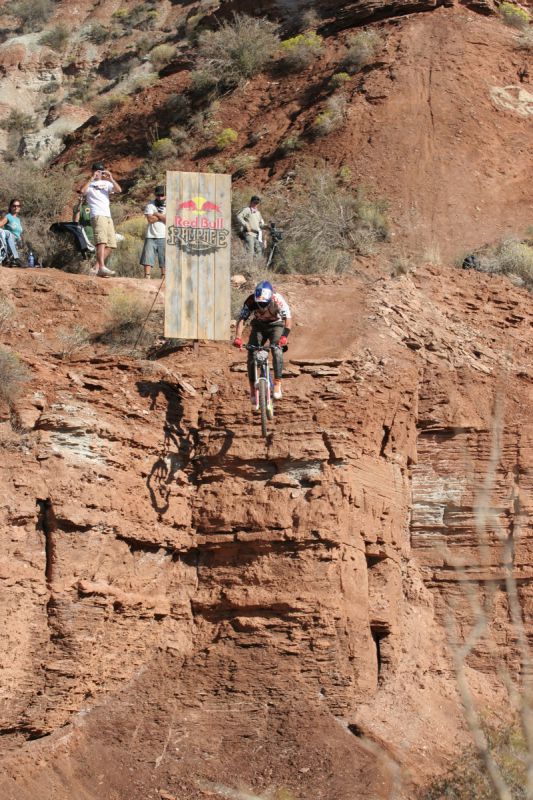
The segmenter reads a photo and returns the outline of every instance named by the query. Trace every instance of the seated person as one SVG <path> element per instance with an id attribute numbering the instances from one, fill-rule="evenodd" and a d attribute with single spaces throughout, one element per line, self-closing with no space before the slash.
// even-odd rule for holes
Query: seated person
<path id="1" fill-rule="evenodd" d="M 9 210 L 0 220 L 0 235 L 7 251 L 9 260 L 16 266 L 20 266 L 20 261 L 18 251 L 18 247 L 22 242 L 22 237 L 23 229 L 19 214 L 21 205 L 20 200 L 16 199 L 12 199 L 9 204 Z"/>

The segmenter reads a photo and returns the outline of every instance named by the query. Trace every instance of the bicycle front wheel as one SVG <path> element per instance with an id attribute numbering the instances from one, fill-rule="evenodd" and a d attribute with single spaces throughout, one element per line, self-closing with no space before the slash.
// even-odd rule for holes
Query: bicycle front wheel
<path id="1" fill-rule="evenodd" d="M 265 379 L 259 379 L 259 402 L 261 421 L 262 434 L 265 439 L 267 436 L 267 387 Z"/>

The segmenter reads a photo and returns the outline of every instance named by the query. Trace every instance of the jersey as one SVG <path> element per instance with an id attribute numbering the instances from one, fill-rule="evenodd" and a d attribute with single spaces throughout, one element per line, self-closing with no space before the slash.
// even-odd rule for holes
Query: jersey
<path id="1" fill-rule="evenodd" d="M 271 300 L 266 308 L 262 308 L 257 304 L 254 294 L 249 295 L 246 299 L 239 315 L 239 320 L 247 321 L 253 313 L 255 321 L 269 324 L 282 323 L 291 318 L 291 312 L 288 303 L 281 294 L 274 292 Z"/>

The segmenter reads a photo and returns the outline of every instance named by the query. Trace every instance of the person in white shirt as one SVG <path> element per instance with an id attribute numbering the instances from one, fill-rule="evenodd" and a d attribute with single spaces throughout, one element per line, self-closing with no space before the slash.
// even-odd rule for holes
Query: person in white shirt
<path id="1" fill-rule="evenodd" d="M 152 267 L 155 267 L 156 255 L 161 273 L 162 280 L 165 276 L 165 255 L 166 233 L 166 192 L 164 186 L 160 185 L 155 187 L 155 199 L 144 207 L 144 213 L 149 224 L 148 225 L 140 262 L 144 270 L 144 277 L 150 280 Z"/>
<path id="2" fill-rule="evenodd" d="M 263 230 L 265 223 L 259 210 L 260 198 L 255 195 L 251 197 L 249 206 L 242 209 L 237 216 L 237 220 L 241 227 L 241 233 L 247 249 L 251 257 L 263 254 Z"/>
<path id="3" fill-rule="evenodd" d="M 110 277 L 116 273 L 107 268 L 105 262 L 112 249 L 116 249 L 117 243 L 116 236 L 110 209 L 110 194 L 123 191 L 109 170 L 105 170 L 104 163 L 97 162 L 92 165 L 92 176 L 77 190 L 84 195 L 90 209 L 91 223 L 93 229 L 96 248 L 96 274 L 101 277 Z"/>

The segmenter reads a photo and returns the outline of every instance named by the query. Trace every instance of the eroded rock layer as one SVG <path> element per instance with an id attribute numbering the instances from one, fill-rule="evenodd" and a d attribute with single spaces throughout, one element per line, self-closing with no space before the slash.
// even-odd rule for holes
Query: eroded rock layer
<path id="1" fill-rule="evenodd" d="M 517 536 L 515 563 L 525 604 L 529 602 L 528 544 L 531 530 L 531 331 L 533 312 L 529 295 L 499 278 L 428 268 L 401 278 L 373 282 L 291 278 L 283 286 L 296 315 L 282 403 L 267 441 L 247 405 L 243 356 L 223 345 L 203 344 L 197 356 L 187 346 L 156 362 L 139 362 L 96 345 L 67 362 L 54 355 L 57 318 L 68 326 L 83 313 L 94 332 L 101 327 L 108 286 L 60 273 L 9 273 L 5 289 L 18 314 L 4 340 L 18 349 L 32 371 L 32 385 L 2 425 L 4 455 L 1 474 L 2 542 L 0 596 L 6 646 L 0 657 L 4 767 L 2 795 L 17 800 L 33 797 L 38 786 L 42 797 L 132 798 L 202 798 L 217 790 L 290 790 L 297 797 L 386 797 L 401 765 L 414 771 L 400 791 L 409 797 L 409 782 L 431 772 L 440 758 L 451 752 L 463 727 L 445 643 L 445 610 L 455 608 L 465 634 L 471 617 L 455 564 L 464 562 L 470 574 L 494 582 L 502 577 L 501 534 Z M 474 689 L 483 699 L 498 698 L 492 650 L 480 646 L 469 663 Z M 487 560 L 481 562 L 476 537 L 478 498 L 492 467 L 494 478 L 487 497 L 493 516 Z M 516 668 L 516 655 L 502 590 L 494 601 L 494 627 L 505 658 Z"/>

